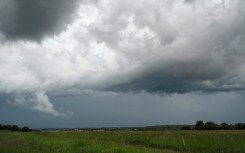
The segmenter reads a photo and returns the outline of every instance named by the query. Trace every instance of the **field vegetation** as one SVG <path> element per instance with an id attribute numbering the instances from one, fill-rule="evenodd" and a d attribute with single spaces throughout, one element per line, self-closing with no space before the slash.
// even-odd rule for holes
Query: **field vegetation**
<path id="1" fill-rule="evenodd" d="M 0 131 L 0 153 L 125 153 L 156 153 L 160 152 L 167 153 L 245 153 L 245 130 L 209 130 L 205 131 L 201 130 L 191 130 L 153 131 L 72 131 L 40 132 L 19 132 L 5 131 Z"/>

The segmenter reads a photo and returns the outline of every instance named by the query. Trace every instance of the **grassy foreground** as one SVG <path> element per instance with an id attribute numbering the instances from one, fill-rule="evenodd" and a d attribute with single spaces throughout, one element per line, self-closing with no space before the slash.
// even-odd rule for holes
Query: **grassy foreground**
<path id="1" fill-rule="evenodd" d="M 167 153 L 236 153 L 245 153 L 245 131 L 119 131 L 97 132 L 29 132 L 25 133 L 4 131 L 0 131 L 0 153 L 125 153 L 156 153 L 160 152 Z"/>

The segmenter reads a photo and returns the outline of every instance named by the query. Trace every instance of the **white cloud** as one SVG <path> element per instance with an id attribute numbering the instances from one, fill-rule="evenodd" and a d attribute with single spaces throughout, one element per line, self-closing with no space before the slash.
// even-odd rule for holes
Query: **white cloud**
<path id="1" fill-rule="evenodd" d="M 68 26 L 67 30 L 51 38 L 46 38 L 40 43 L 28 41 L 3 42 L 0 47 L 0 71 L 4 74 L 0 76 L 0 92 L 8 94 L 13 93 L 32 93 L 32 98 L 22 94 L 14 101 L 24 105 L 30 105 L 30 108 L 56 116 L 62 116 L 66 114 L 55 110 L 47 95 L 64 94 L 65 91 L 81 91 L 100 90 L 105 91 L 109 90 L 131 91 L 168 92 L 166 93 L 197 91 L 204 91 L 243 90 L 245 86 L 244 51 L 245 32 L 243 29 L 245 20 L 243 7 L 245 3 L 241 0 L 214 1 L 200 0 L 191 1 L 173 0 L 164 1 L 156 0 L 148 1 L 138 0 L 132 1 L 126 0 L 103 0 L 96 2 L 82 3 L 77 12 L 78 16 L 76 20 Z"/>

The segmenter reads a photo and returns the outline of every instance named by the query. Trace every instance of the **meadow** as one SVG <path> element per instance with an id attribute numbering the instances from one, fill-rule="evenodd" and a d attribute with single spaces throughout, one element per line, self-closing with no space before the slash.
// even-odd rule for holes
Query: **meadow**
<path id="1" fill-rule="evenodd" d="M 20 132 L 0 131 L 0 153 L 161 153 L 159 152 L 166 153 L 245 153 L 245 130 L 204 131 L 197 131 L 193 130 L 189 131 L 177 130 L 175 131 L 88 131 L 50 132 Z"/>

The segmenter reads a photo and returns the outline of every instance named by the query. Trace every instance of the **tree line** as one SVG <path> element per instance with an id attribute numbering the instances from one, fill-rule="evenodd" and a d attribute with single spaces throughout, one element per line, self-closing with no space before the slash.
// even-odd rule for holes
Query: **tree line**
<path id="1" fill-rule="evenodd" d="M 16 125 L 1 125 L 0 123 L 0 130 L 5 130 L 16 131 L 25 132 L 29 132 L 33 130 L 31 129 L 30 128 L 26 126 L 22 127 L 22 128 Z"/>
<path id="2" fill-rule="evenodd" d="M 123 128 L 103 128 L 102 130 L 129 130 L 127 129 L 134 130 L 181 130 L 179 129 L 186 130 L 245 130 L 245 123 L 237 123 L 233 125 L 234 124 L 229 124 L 225 123 L 217 124 L 214 122 L 210 121 L 206 122 L 206 123 L 201 120 L 198 121 L 197 120 L 195 125 L 167 125 L 157 126 L 141 127 Z M 27 132 L 34 131 L 28 127 L 26 126 L 22 127 L 22 128 L 16 125 L 1 125 L 0 123 L 0 130 L 7 130 L 14 131 Z M 96 130 L 101 130 L 100 128 L 98 129 L 96 127 Z M 82 129 L 85 130 L 90 130 L 88 129 Z M 33 130 L 35 131 L 37 131 L 38 130 Z"/>
<path id="3" fill-rule="evenodd" d="M 194 128 L 192 128 L 189 126 L 183 126 L 182 129 L 185 130 L 192 130 L 190 129 L 199 130 L 245 130 L 245 123 L 237 123 L 233 125 L 234 124 L 230 124 L 224 123 L 226 122 L 219 124 L 214 123 L 216 122 L 209 121 L 205 123 L 201 120 L 198 121 L 197 120 Z"/>

